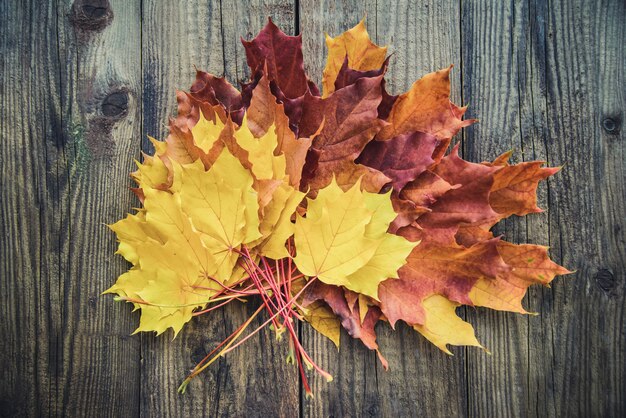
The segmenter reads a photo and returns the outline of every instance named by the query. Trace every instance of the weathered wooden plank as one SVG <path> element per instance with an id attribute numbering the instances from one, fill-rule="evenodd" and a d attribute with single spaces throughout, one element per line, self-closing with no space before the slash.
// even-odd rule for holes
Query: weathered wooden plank
<path id="1" fill-rule="evenodd" d="M 54 7 L 43 7 L 33 11 L 34 4 L 4 2 L 0 5 L 3 22 L 14 22 L 0 25 L 2 62 L 1 93 L 1 170 L 14 180 L 6 183 L 0 188 L 2 213 L 1 231 L 2 265 L 1 281 L 3 298 L 1 319 L 0 360 L 4 376 L 0 384 L 2 409 L 8 415 L 34 415 L 47 412 L 55 401 L 48 390 L 54 380 L 57 332 L 53 329 L 51 314 L 52 297 L 58 302 L 58 288 L 63 279 L 59 277 L 62 261 L 53 257 L 54 247 L 58 244 L 52 237 L 57 236 L 64 227 L 61 221 L 60 206 L 67 206 L 58 197 L 60 191 L 50 186 L 57 182 L 57 170 L 65 171 L 65 161 L 58 159 L 62 147 L 58 72 L 49 72 L 44 67 L 58 68 L 58 52 L 55 32 L 57 21 Z M 37 19 L 41 25 L 31 30 L 32 19 Z M 32 97 L 41 98 L 33 102 Z"/>
<path id="2" fill-rule="evenodd" d="M 209 368 L 189 385 L 184 396 L 175 391 L 190 369 L 243 322 L 258 306 L 232 305 L 204 317 L 196 318 L 172 342 L 167 335 L 156 337 L 147 334 L 142 336 L 142 413 L 151 416 L 293 416 L 298 414 L 298 382 L 295 370 L 285 365 L 286 344 L 276 343 L 273 334 L 266 330 L 246 344 Z M 245 55 L 238 37 L 249 38 L 261 29 L 269 15 L 275 22 L 289 31 L 293 30 L 294 12 L 293 2 L 224 2 L 204 1 L 185 3 L 175 3 L 151 1 L 144 3 L 143 25 L 144 133 L 164 138 L 167 133 L 167 119 L 176 113 L 174 88 L 188 89 L 195 76 L 194 66 L 218 75 L 224 74 L 234 84 L 248 75 L 245 68 Z"/>
<path id="3" fill-rule="evenodd" d="M 542 317 L 545 331 L 540 338 L 542 345 L 532 360 L 537 370 L 552 370 L 548 375 L 539 374 L 532 382 L 537 392 L 547 394 L 538 408 L 554 416 L 624 416 L 626 412 L 626 271 L 626 205 L 626 145 L 623 124 L 626 98 L 624 94 L 626 59 L 624 50 L 626 10 L 625 2 L 550 1 L 539 13 L 538 22 L 545 21 L 546 43 L 546 124 L 548 132 L 546 143 L 548 161 L 567 164 L 556 184 L 550 184 L 548 194 L 550 243 L 554 255 L 579 272 L 574 279 L 562 280 L 563 286 L 554 286 L 552 295 L 545 290 L 538 299 L 542 311 L 550 314 Z"/>
<path id="4" fill-rule="evenodd" d="M 540 66 L 532 54 L 531 24 L 527 2 L 493 4 L 486 2 L 463 1 L 461 30 L 463 58 L 462 66 L 464 99 L 472 103 L 468 111 L 471 117 L 479 118 L 481 122 L 466 130 L 463 150 L 466 159 L 476 162 L 493 159 L 507 150 L 514 149 L 513 161 L 546 159 L 544 146 L 540 146 L 544 136 L 539 125 L 534 122 L 545 111 L 545 102 L 532 97 L 540 92 L 538 82 L 529 71 Z M 529 351 L 533 342 L 529 340 L 530 328 L 539 326 L 540 317 L 524 316 L 478 308 L 477 310 L 467 308 L 467 320 L 474 325 L 481 343 L 491 351 L 492 355 L 486 356 L 473 350 L 467 350 L 468 366 L 467 371 L 469 411 L 474 415 L 503 416 L 527 416 L 534 407 L 537 396 L 529 391 L 528 379 L 535 371 L 530 369 Z M 518 243 L 534 242 L 540 244 L 548 244 L 547 214 L 524 218 L 514 217 L 501 222 L 495 229 L 496 236 L 502 234 L 507 241 Z M 544 184 L 541 189 L 540 206 L 547 206 Z M 537 308 L 528 305 L 529 311 Z"/>
<path id="5" fill-rule="evenodd" d="M 9 180 L 2 188 L 2 296 L 2 368 L 7 378 L 2 379 L 2 415 L 84 415 L 103 410 L 113 416 L 124 416 L 128 410 L 138 410 L 139 344 L 128 339 L 130 315 L 124 308 L 98 296 L 125 267 L 122 261 L 112 257 L 116 241 L 103 225 L 113 220 L 130 203 L 129 182 L 124 173 L 136 153 L 139 115 L 139 3 L 115 1 L 98 9 L 89 3 L 64 1 L 45 4 L 37 2 L 3 2 L 2 47 L 3 62 L 2 91 L 2 169 Z M 112 19 L 111 7 L 120 15 Z"/>
<path id="6" fill-rule="evenodd" d="M 128 337 L 133 325 L 127 307 L 100 296 L 127 267 L 124 260 L 112 255 L 116 247 L 115 236 L 103 224 L 115 222 L 127 209 L 132 200 L 127 168 L 138 155 L 141 114 L 140 55 L 141 44 L 140 1 L 114 0 L 107 2 L 93 2 L 89 0 L 66 1 L 56 6 L 57 18 L 65 23 L 58 42 L 65 46 L 59 60 L 62 83 L 61 97 L 66 163 L 69 176 L 67 184 L 69 212 L 62 214 L 68 217 L 67 236 L 61 236 L 61 242 L 68 241 L 58 256 L 69 263 L 66 281 L 58 290 L 61 294 L 62 344 L 58 368 L 62 377 L 56 390 L 57 410 L 60 415 L 100 414 L 102 410 L 113 416 L 124 416 L 139 409 L 139 340 Z"/>
<path id="7" fill-rule="evenodd" d="M 624 210 L 624 180 L 623 135 L 620 131 L 624 104 L 622 89 L 624 76 L 623 27 L 624 7 L 617 2 L 597 5 L 584 2 L 515 2 L 510 4 L 463 0 L 463 94 L 472 104 L 469 114 L 481 118 L 481 123 L 466 133 L 465 149 L 467 158 L 477 161 L 493 158 L 505 150 L 516 148 L 517 160 L 543 159 L 554 165 L 566 163 L 565 169 L 540 189 L 540 204 L 548 212 L 523 219 L 509 219 L 497 228 L 509 241 L 550 244 L 552 257 L 578 272 L 576 277 L 557 279 L 551 289 L 531 289 L 527 301 L 528 310 L 539 312 L 539 316 L 523 316 L 481 310 L 468 313 L 482 340 L 494 354 L 489 359 L 470 351 L 468 361 L 469 411 L 471 415 L 508 416 L 624 416 L 624 354 L 625 348 L 623 272 Z M 607 119 L 616 122 L 605 129 L 601 123 Z"/>
<path id="8" fill-rule="evenodd" d="M 385 372 L 374 354 L 343 332 L 339 352 L 325 339 L 307 326 L 303 327 L 303 341 L 317 361 L 336 378 L 329 384 L 318 377 L 313 378 L 313 390 L 317 398 L 312 400 L 302 399 L 305 416 L 414 416 L 424 412 L 444 416 L 456 416 L 465 414 L 466 398 L 464 348 L 453 349 L 456 355 L 451 357 L 445 355 L 404 324 L 398 324 L 396 332 L 382 324 L 377 327 L 380 347 L 390 364 L 390 370 Z M 345 1 L 341 2 L 302 2 L 300 9 L 301 28 L 304 38 L 305 60 L 310 76 L 319 83 L 325 63 L 326 49 L 322 33 L 327 32 L 333 37 L 353 26 L 367 13 L 367 24 L 370 35 L 379 45 L 390 45 L 393 54 L 387 78 L 392 92 L 399 93 L 407 90 L 414 81 L 426 73 L 448 66 L 452 63 L 460 64 L 459 5 L 455 2 L 432 2 L 416 4 L 412 2 L 366 3 Z M 453 100 L 460 101 L 459 70 L 453 73 Z"/>

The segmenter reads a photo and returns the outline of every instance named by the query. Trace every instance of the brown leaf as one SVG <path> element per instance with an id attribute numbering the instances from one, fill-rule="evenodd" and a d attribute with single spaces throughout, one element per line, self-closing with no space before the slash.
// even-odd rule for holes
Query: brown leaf
<path id="1" fill-rule="evenodd" d="M 466 110 L 453 104 L 450 100 L 450 83 L 449 74 L 452 67 L 432 73 L 426 75 L 414 83 L 409 91 L 399 96 L 392 108 L 388 119 L 389 125 L 382 129 L 377 138 L 382 140 L 389 139 L 399 135 L 418 131 L 428 133 L 438 138 L 439 143 L 433 155 L 434 160 L 438 160 L 444 155 L 452 137 L 462 128 L 476 122 L 472 120 L 465 120 L 461 119 Z"/>
<path id="2" fill-rule="evenodd" d="M 223 77 L 217 77 L 204 71 L 197 71 L 196 79 L 190 90 L 189 96 L 200 102 L 205 102 L 213 106 L 218 105 L 222 106 L 225 110 L 237 124 L 240 124 L 244 113 L 244 107 L 241 93 Z"/>
<path id="3" fill-rule="evenodd" d="M 375 325 L 381 316 L 381 310 L 377 307 L 370 307 L 363 321 L 360 320 L 359 311 L 358 307 L 348 305 L 343 287 L 328 285 L 320 282 L 316 282 L 306 289 L 303 298 L 303 303 L 305 307 L 318 300 L 323 300 L 339 318 L 343 327 L 353 338 L 360 339 L 367 348 L 374 350 L 378 350 L 378 345 L 376 341 Z"/>
<path id="4" fill-rule="evenodd" d="M 392 180 L 392 187 L 398 192 L 409 182 L 415 179 L 433 163 L 432 154 L 438 142 L 434 136 L 420 132 L 416 132 L 409 134 L 403 134 L 385 141 L 370 141 L 355 162 L 379 170 Z"/>
<path id="5" fill-rule="evenodd" d="M 512 271 L 500 275 L 497 280 L 492 280 L 481 278 L 472 289 L 469 296 L 474 305 L 487 307 L 492 309 L 509 311 L 521 313 L 529 313 L 522 307 L 522 300 L 529 286 L 536 284 L 548 285 L 556 275 L 562 275 L 572 273 L 550 260 L 547 251 L 546 247 L 527 244 L 517 245 L 501 241 L 498 244 L 498 251 L 506 264 L 512 267 Z"/>
<path id="6" fill-rule="evenodd" d="M 482 242 L 468 248 L 451 243 L 444 245 L 424 239 L 407 258 L 407 264 L 399 270 L 399 279 L 390 279 L 382 283 L 379 288 L 379 296 L 382 311 L 393 327 L 400 318 L 411 325 L 424 324 L 424 312 L 421 302 L 428 296 L 434 294 L 444 295 L 449 300 L 464 304 L 472 304 L 469 294 L 475 283 L 480 279 L 485 278 L 493 280 L 499 275 L 511 271 L 510 267 L 505 264 L 497 249 L 498 239 Z"/>
<path id="7" fill-rule="evenodd" d="M 547 168 L 541 167 L 544 163 L 538 160 L 533 162 L 525 162 L 514 165 L 505 165 L 500 170 L 495 173 L 489 201 L 493 209 L 504 217 L 507 217 L 514 214 L 519 216 L 523 216 L 527 214 L 541 212 L 541 209 L 537 205 L 537 188 L 539 182 L 553 175 L 561 169 L 558 167 L 551 167 Z"/>
<path id="8" fill-rule="evenodd" d="M 355 70 L 349 67 L 347 57 L 344 61 L 335 81 L 335 90 L 338 90 L 347 86 L 354 84 L 358 79 L 366 77 L 368 78 L 383 75 L 386 73 L 389 62 L 389 56 L 379 69 L 364 71 Z M 382 79 L 381 87 L 382 100 L 378 107 L 378 118 L 385 120 L 388 116 L 398 96 L 390 95 L 386 90 L 385 86 L 386 82 L 384 78 Z"/>
<path id="9" fill-rule="evenodd" d="M 304 71 L 303 57 L 301 48 L 302 44 L 302 36 L 289 36 L 282 32 L 269 18 L 268 23 L 252 41 L 242 40 L 246 55 L 248 65 L 253 72 L 267 65 L 267 75 L 269 79 L 275 81 L 280 90 L 289 98 L 296 98 L 305 94 L 313 85 L 309 83 Z M 318 93 L 316 87 L 312 94 Z"/>
<path id="10" fill-rule="evenodd" d="M 384 125 L 384 122 L 377 118 L 377 108 L 381 100 L 381 86 L 382 76 L 371 78 L 362 78 L 352 85 L 339 90 L 325 100 L 324 113 L 324 126 L 320 134 L 314 140 L 312 146 L 319 154 L 316 166 L 312 171 L 310 165 L 306 170 L 315 172 L 313 177 L 302 177 L 306 181 L 303 186 L 308 186 L 315 190 L 328 184 L 334 175 L 339 175 L 338 169 L 355 168 L 347 164 L 353 162 L 358 156 L 366 145 Z"/>

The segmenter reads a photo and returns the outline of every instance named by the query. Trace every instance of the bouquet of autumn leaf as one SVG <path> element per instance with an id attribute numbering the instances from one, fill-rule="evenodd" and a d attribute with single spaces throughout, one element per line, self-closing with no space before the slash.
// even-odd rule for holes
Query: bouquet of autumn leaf
<path id="1" fill-rule="evenodd" d="M 175 336 L 192 317 L 207 314 L 231 302 L 257 297 L 262 302 L 254 314 L 193 369 L 179 390 L 215 360 L 234 349 L 268 324 L 278 335 L 287 334 L 290 351 L 288 360 L 298 365 L 306 392 L 310 394 L 304 367 L 312 368 L 331 381 L 331 375 L 315 364 L 298 339 L 296 320 L 305 321 L 339 346 L 340 326 L 375 352 L 386 369 L 387 364 L 376 343 L 375 325 L 382 320 L 394 327 L 400 319 L 447 353 L 447 344 L 480 346 L 472 327 L 454 313 L 459 305 L 481 306 L 494 309 L 525 313 L 521 303 L 528 287 L 535 283 L 547 285 L 555 276 L 569 272 L 549 259 L 545 246 L 511 244 L 489 232 L 500 219 L 537 212 L 536 193 L 538 182 L 554 174 L 559 168 L 542 168 L 542 162 L 507 163 L 510 153 L 480 164 L 461 159 L 457 147 L 445 155 L 454 134 L 475 121 L 462 119 L 465 109 L 450 103 L 449 68 L 426 75 L 403 94 L 394 97 L 386 91 L 384 78 L 388 62 L 385 48 L 371 43 L 363 22 L 336 38 L 327 37 L 328 57 L 323 76 L 322 95 L 304 72 L 301 37 L 286 36 L 270 21 L 254 40 L 243 42 L 252 77 L 239 91 L 224 79 L 199 71 L 190 92 L 177 92 L 178 116 L 170 122 L 170 134 L 163 143 L 152 139 L 155 155 L 145 157 L 133 174 L 142 208 L 111 226 L 119 241 L 119 253 L 133 265 L 108 291 L 142 311 L 138 331 L 154 331 L 159 334 L 172 327 Z M 246 333 L 247 328 L 260 313 L 265 312 L 261 325 Z"/>

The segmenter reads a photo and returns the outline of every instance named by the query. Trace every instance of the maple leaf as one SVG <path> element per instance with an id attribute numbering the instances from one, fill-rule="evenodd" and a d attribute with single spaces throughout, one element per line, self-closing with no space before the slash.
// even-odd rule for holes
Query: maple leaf
<path id="1" fill-rule="evenodd" d="M 378 170 L 391 179 L 394 190 L 399 191 L 409 182 L 415 179 L 433 163 L 432 154 L 437 144 L 437 138 L 431 135 L 420 132 L 414 132 L 410 134 L 400 135 L 386 141 L 370 141 L 355 162 Z"/>
<path id="2" fill-rule="evenodd" d="M 545 163 L 541 161 L 525 162 L 514 165 L 509 165 L 507 160 L 511 157 L 511 152 L 507 152 L 496 159 L 490 166 L 503 167 L 494 174 L 494 179 L 489 198 L 489 202 L 493 209 L 504 217 L 507 217 L 514 214 L 519 216 L 523 216 L 527 214 L 541 212 L 541 209 L 537 207 L 537 189 L 539 181 L 543 180 L 557 173 L 561 167 L 541 167 Z"/>
<path id="3" fill-rule="evenodd" d="M 284 106 L 284 110 L 289 119 L 289 126 L 298 138 L 309 137 L 315 136 L 323 124 L 324 116 L 324 100 L 320 97 L 314 95 L 307 91 L 304 95 L 294 99 L 286 98 L 276 86 L 272 92 Z"/>
<path id="4" fill-rule="evenodd" d="M 476 244 L 469 248 L 452 243 L 445 245 L 431 241 L 425 234 L 424 239 L 407 258 L 407 264 L 399 270 L 399 279 L 383 281 L 379 289 L 382 310 L 393 327 L 399 318 L 412 325 L 424 323 L 422 301 L 431 294 L 440 294 L 453 301 L 465 304 L 472 304 L 468 294 L 479 279 L 488 278 L 494 280 L 501 274 L 508 273 L 511 269 L 502 259 L 497 248 L 498 238 Z"/>
<path id="5" fill-rule="evenodd" d="M 528 288 L 534 284 L 548 285 L 557 275 L 571 274 L 571 272 L 555 263 L 549 259 L 547 248 L 540 246 L 528 244 L 518 245 L 500 241 L 497 246 L 498 252 L 506 264 L 512 268 L 510 272 L 500 276 L 498 280 L 479 279 L 469 293 L 469 297 L 473 305 L 487 307 L 492 309 L 522 313 L 529 313 L 522 307 L 522 300 Z"/>
<path id="6" fill-rule="evenodd" d="M 242 38 L 242 42 L 245 49 L 248 66 L 253 72 L 266 65 L 268 78 L 276 82 L 277 86 L 286 97 L 293 98 L 299 97 L 312 89 L 313 94 L 317 94 L 317 89 L 314 84 L 309 83 L 304 71 L 304 67 L 302 51 L 302 35 L 294 36 L 289 36 L 282 32 L 269 18 L 268 23 L 253 40 L 247 41 Z"/>
<path id="7" fill-rule="evenodd" d="M 348 289 L 378 299 L 378 284 L 389 277 L 397 277 L 397 270 L 404 262 L 407 255 L 416 244 L 408 241 L 401 237 L 387 233 L 388 225 L 396 217 L 388 195 L 382 195 L 360 191 L 359 181 L 344 193 L 333 178 L 329 186 L 320 190 L 316 198 L 308 200 L 306 217 L 297 216 L 294 236 L 297 253 L 294 261 L 301 272 L 306 275 L 319 278 L 324 283 L 344 286 Z"/>
<path id="8" fill-rule="evenodd" d="M 324 302 L 320 300 L 315 300 L 317 301 L 308 304 L 304 310 L 304 318 L 314 329 L 331 340 L 338 349 L 340 345 L 340 332 L 341 324 L 339 319 L 330 307 Z"/>
<path id="9" fill-rule="evenodd" d="M 200 272 L 211 270 L 211 255 L 203 246 L 199 237 L 193 231 L 191 224 L 180 209 L 180 200 L 165 191 L 145 189 L 145 212 L 127 218 L 111 226 L 112 230 L 116 232 L 120 241 L 118 252 L 134 265 L 133 269 L 122 275 L 114 286 L 104 293 L 116 293 L 121 296 L 128 297 L 142 313 L 140 325 L 136 332 L 152 330 L 161 333 L 171 326 L 176 336 L 185 322 L 190 321 L 193 309 L 205 304 L 209 298 L 213 284 Z M 160 293 L 165 289 L 170 297 L 165 303 Z"/>
<path id="10" fill-rule="evenodd" d="M 348 66 L 348 57 L 346 57 L 335 81 L 335 90 L 354 84 L 358 79 L 366 77 L 368 78 L 380 76 L 386 73 L 389 63 L 389 57 L 387 57 L 380 68 L 376 70 L 362 71 L 356 70 Z M 386 82 L 384 77 L 381 83 L 381 90 L 382 100 L 378 107 L 378 118 L 385 120 L 388 116 L 398 96 L 389 94 L 385 89 Z"/>
<path id="11" fill-rule="evenodd" d="M 201 163 L 182 167 L 182 182 L 180 197 L 187 213 L 196 230 L 202 234 L 201 238 L 203 245 L 217 257 L 218 271 L 210 274 L 222 281 L 229 280 L 238 258 L 237 248 L 244 244 L 252 242 L 262 236 L 259 232 L 258 203 L 256 193 L 251 193 L 253 178 L 229 152 L 224 151 L 209 171 L 205 172 Z"/>
<path id="12" fill-rule="evenodd" d="M 189 92 L 189 96 L 201 103 L 207 103 L 214 106 L 219 105 L 227 112 L 236 123 L 239 123 L 244 113 L 244 105 L 241 93 L 223 77 L 215 77 L 214 75 L 201 71 L 197 71 L 196 79 Z"/>
<path id="13" fill-rule="evenodd" d="M 313 165 L 309 163 L 303 170 L 309 174 L 303 178 L 304 184 L 314 190 L 326 186 L 334 175 L 344 187 L 351 187 L 361 176 L 365 188 L 372 192 L 377 192 L 389 179 L 377 170 L 353 163 L 368 142 L 372 139 L 385 124 L 377 116 L 377 108 L 381 100 L 381 86 L 382 76 L 371 78 L 361 78 L 352 85 L 341 89 L 325 100 L 324 113 L 324 125 L 320 133 L 313 141 L 312 146 L 319 154 Z"/>
<path id="14" fill-rule="evenodd" d="M 375 350 L 379 348 L 376 342 L 376 335 L 374 330 L 374 326 L 380 317 L 381 313 L 377 308 L 367 311 L 362 318 L 357 304 L 359 299 L 353 299 L 351 303 L 347 300 L 345 290 L 341 287 L 317 282 L 306 291 L 303 296 L 303 304 L 306 306 L 314 306 L 315 302 L 324 301 L 325 303 L 339 319 L 343 327 L 348 331 L 349 335 L 362 341 L 366 347 Z"/>
<path id="15" fill-rule="evenodd" d="M 225 282 L 231 278 L 238 256 L 236 248 L 260 238 L 257 197 L 251 191 L 253 180 L 249 172 L 228 152 L 224 151 L 207 172 L 200 160 L 180 167 L 180 190 L 173 192 L 144 188 L 144 209 L 141 215 L 130 216 L 111 227 L 120 241 L 119 252 L 134 265 L 135 269 L 125 275 L 109 291 L 138 300 L 135 305 L 142 310 L 142 322 L 139 330 L 153 330 L 160 332 L 171 326 L 176 334 L 190 318 L 193 310 L 206 304 L 211 294 L 207 289 L 220 289 L 209 277 Z M 142 288 L 137 290 L 139 282 Z"/>
<path id="16" fill-rule="evenodd" d="M 498 168 L 480 164 L 475 164 L 465 161 L 458 156 L 458 144 L 449 156 L 444 157 L 441 161 L 432 171 L 450 185 L 460 185 L 460 187 L 451 189 L 442 195 L 429 207 L 431 211 L 419 218 L 418 223 L 424 228 L 440 228 L 463 224 L 480 224 L 487 222 L 494 224 L 499 220 L 499 214 L 493 210 L 489 203 L 489 197 L 495 174 Z"/>
<path id="17" fill-rule="evenodd" d="M 351 69 L 362 71 L 376 70 L 380 69 L 385 61 L 387 51 L 387 47 L 380 47 L 370 41 L 369 35 L 365 27 L 365 19 L 363 19 L 353 28 L 334 38 L 326 35 L 326 42 L 328 49 L 328 55 L 325 69 L 324 69 L 322 82 L 323 86 L 323 97 L 328 97 L 335 89 L 335 83 L 341 68 L 346 58 Z"/>
<path id="18" fill-rule="evenodd" d="M 448 344 L 455 345 L 477 346 L 483 348 L 476 338 L 473 327 L 468 323 L 456 315 L 455 310 L 460 304 L 450 301 L 446 297 L 435 294 L 423 300 L 424 317 L 422 324 L 413 326 L 415 330 L 419 332 L 426 338 L 443 351 L 448 354 L 452 354 L 447 347 Z"/>
<path id="19" fill-rule="evenodd" d="M 444 154 L 452 138 L 461 128 L 471 125 L 476 120 L 461 120 L 467 108 L 454 105 L 450 100 L 450 80 L 449 75 L 452 67 L 428 74 L 415 82 L 407 93 L 400 95 L 394 103 L 387 120 L 390 124 L 382 129 L 378 136 L 379 140 L 386 140 L 398 135 L 419 131 L 433 135 L 440 141 L 433 155 L 434 160 L 439 160 Z"/>

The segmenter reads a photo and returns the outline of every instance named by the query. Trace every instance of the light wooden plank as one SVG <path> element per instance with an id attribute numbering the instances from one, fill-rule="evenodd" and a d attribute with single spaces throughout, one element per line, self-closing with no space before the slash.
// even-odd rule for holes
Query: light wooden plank
<path id="1" fill-rule="evenodd" d="M 134 325 L 128 307 L 101 295 L 127 267 L 124 260 L 113 254 L 117 246 L 114 234 L 104 225 L 115 221 L 124 215 L 133 199 L 129 190 L 131 182 L 127 175 L 128 167 L 138 155 L 141 120 L 141 76 L 140 65 L 141 35 L 140 2 L 123 0 L 97 3 L 86 0 L 71 1 L 67 0 L 55 6 L 58 20 L 64 24 L 57 37 L 62 52 L 59 57 L 63 132 L 68 179 L 58 183 L 67 193 L 68 212 L 61 213 L 67 218 L 67 236 L 62 232 L 59 241 L 67 243 L 56 256 L 68 263 L 65 281 L 59 287 L 61 311 L 60 332 L 62 339 L 62 350 L 58 367 L 59 383 L 55 391 L 57 413 L 64 416 L 88 414 L 105 411 L 112 416 L 126 416 L 129 410 L 139 411 L 139 339 L 128 336 Z"/>
<path id="2" fill-rule="evenodd" d="M 313 358 L 336 378 L 328 384 L 322 378 L 314 377 L 312 387 L 317 399 L 303 399 L 304 416 L 417 416 L 427 411 L 440 416 L 456 416 L 465 414 L 466 398 L 464 348 L 454 349 L 455 357 L 449 357 L 430 344 L 409 327 L 399 323 L 396 332 L 383 323 L 378 326 L 379 344 L 390 365 L 390 370 L 386 373 L 372 352 L 343 332 L 339 353 L 330 342 L 307 326 L 303 328 L 304 347 L 310 347 Z M 460 65 L 459 5 L 455 2 L 365 2 L 307 2 L 300 4 L 301 29 L 303 33 L 305 62 L 311 77 L 319 83 L 326 58 L 326 50 L 323 32 L 335 36 L 355 25 L 367 12 L 367 25 L 371 38 L 381 45 L 389 45 L 393 54 L 387 78 L 391 91 L 397 94 L 407 90 L 414 81 L 426 73 L 446 67 L 453 63 Z M 453 100 L 460 101 L 460 71 L 453 71 Z"/>
<path id="3" fill-rule="evenodd" d="M 173 342 L 167 335 L 156 337 L 147 334 L 142 336 L 142 414 L 161 416 L 293 416 L 298 414 L 298 383 L 296 371 L 285 364 L 287 352 L 286 340 L 278 344 L 270 330 L 264 330 L 246 344 L 220 360 L 191 382 L 183 396 L 175 391 L 190 369 L 252 314 L 258 305 L 254 302 L 247 306 L 233 305 L 192 321 Z M 270 15 L 278 25 L 291 32 L 295 21 L 293 4 L 289 2 L 225 2 L 203 1 L 184 3 L 150 1 L 144 3 L 143 25 L 144 127 L 145 134 L 165 137 L 167 133 L 167 119 L 175 114 L 174 88 L 187 90 L 195 77 L 194 64 L 200 69 L 219 75 L 225 75 L 234 85 L 249 74 L 245 68 L 245 56 L 239 37 L 249 38 L 257 33 Z"/>
<path id="4" fill-rule="evenodd" d="M 496 229 L 510 241 L 550 244 L 553 259 L 580 272 L 574 277 L 556 279 L 551 289 L 531 289 L 526 304 L 529 310 L 539 312 L 539 316 L 524 316 L 480 310 L 468 314 L 494 355 L 488 358 L 469 352 L 468 365 L 469 409 L 471 415 L 506 416 L 620 416 L 624 414 L 624 296 L 616 279 L 624 272 L 623 242 L 624 196 L 623 134 L 619 133 L 624 102 L 623 89 L 615 89 L 624 79 L 623 25 L 624 7 L 616 2 L 595 5 L 587 2 L 528 2 L 495 4 L 481 1 L 463 1 L 463 64 L 464 96 L 471 104 L 469 113 L 482 121 L 466 134 L 465 149 L 467 157 L 475 161 L 491 159 L 505 150 L 516 148 L 516 161 L 540 159 L 555 165 L 566 164 L 565 169 L 540 188 L 540 206 L 547 208 L 547 213 L 507 220 Z M 602 127 L 607 118 L 617 122 L 612 134 Z"/>
<path id="5" fill-rule="evenodd" d="M 536 146 L 542 132 L 533 120 L 545 110 L 544 103 L 532 98 L 538 91 L 537 81 L 529 71 L 535 64 L 532 49 L 528 3 L 497 3 L 463 1 L 462 6 L 463 96 L 470 105 L 467 116 L 477 118 L 481 121 L 466 131 L 463 150 L 466 159 L 476 162 L 493 159 L 507 150 L 514 149 L 513 162 L 545 158 L 543 147 Z M 528 386 L 529 377 L 533 372 L 530 368 L 529 350 L 532 343 L 529 339 L 529 328 L 540 320 L 536 317 L 530 317 L 480 308 L 476 309 L 466 308 L 467 318 L 476 328 L 481 342 L 492 352 L 490 356 L 468 349 L 468 403 L 472 414 L 502 417 L 509 416 L 527 416 L 537 399 Z M 548 244 L 547 214 L 523 218 L 513 217 L 499 223 L 493 232 L 510 242 L 519 243 L 534 242 L 540 244 Z M 541 187 L 540 206 L 546 207 L 545 185 Z"/>

